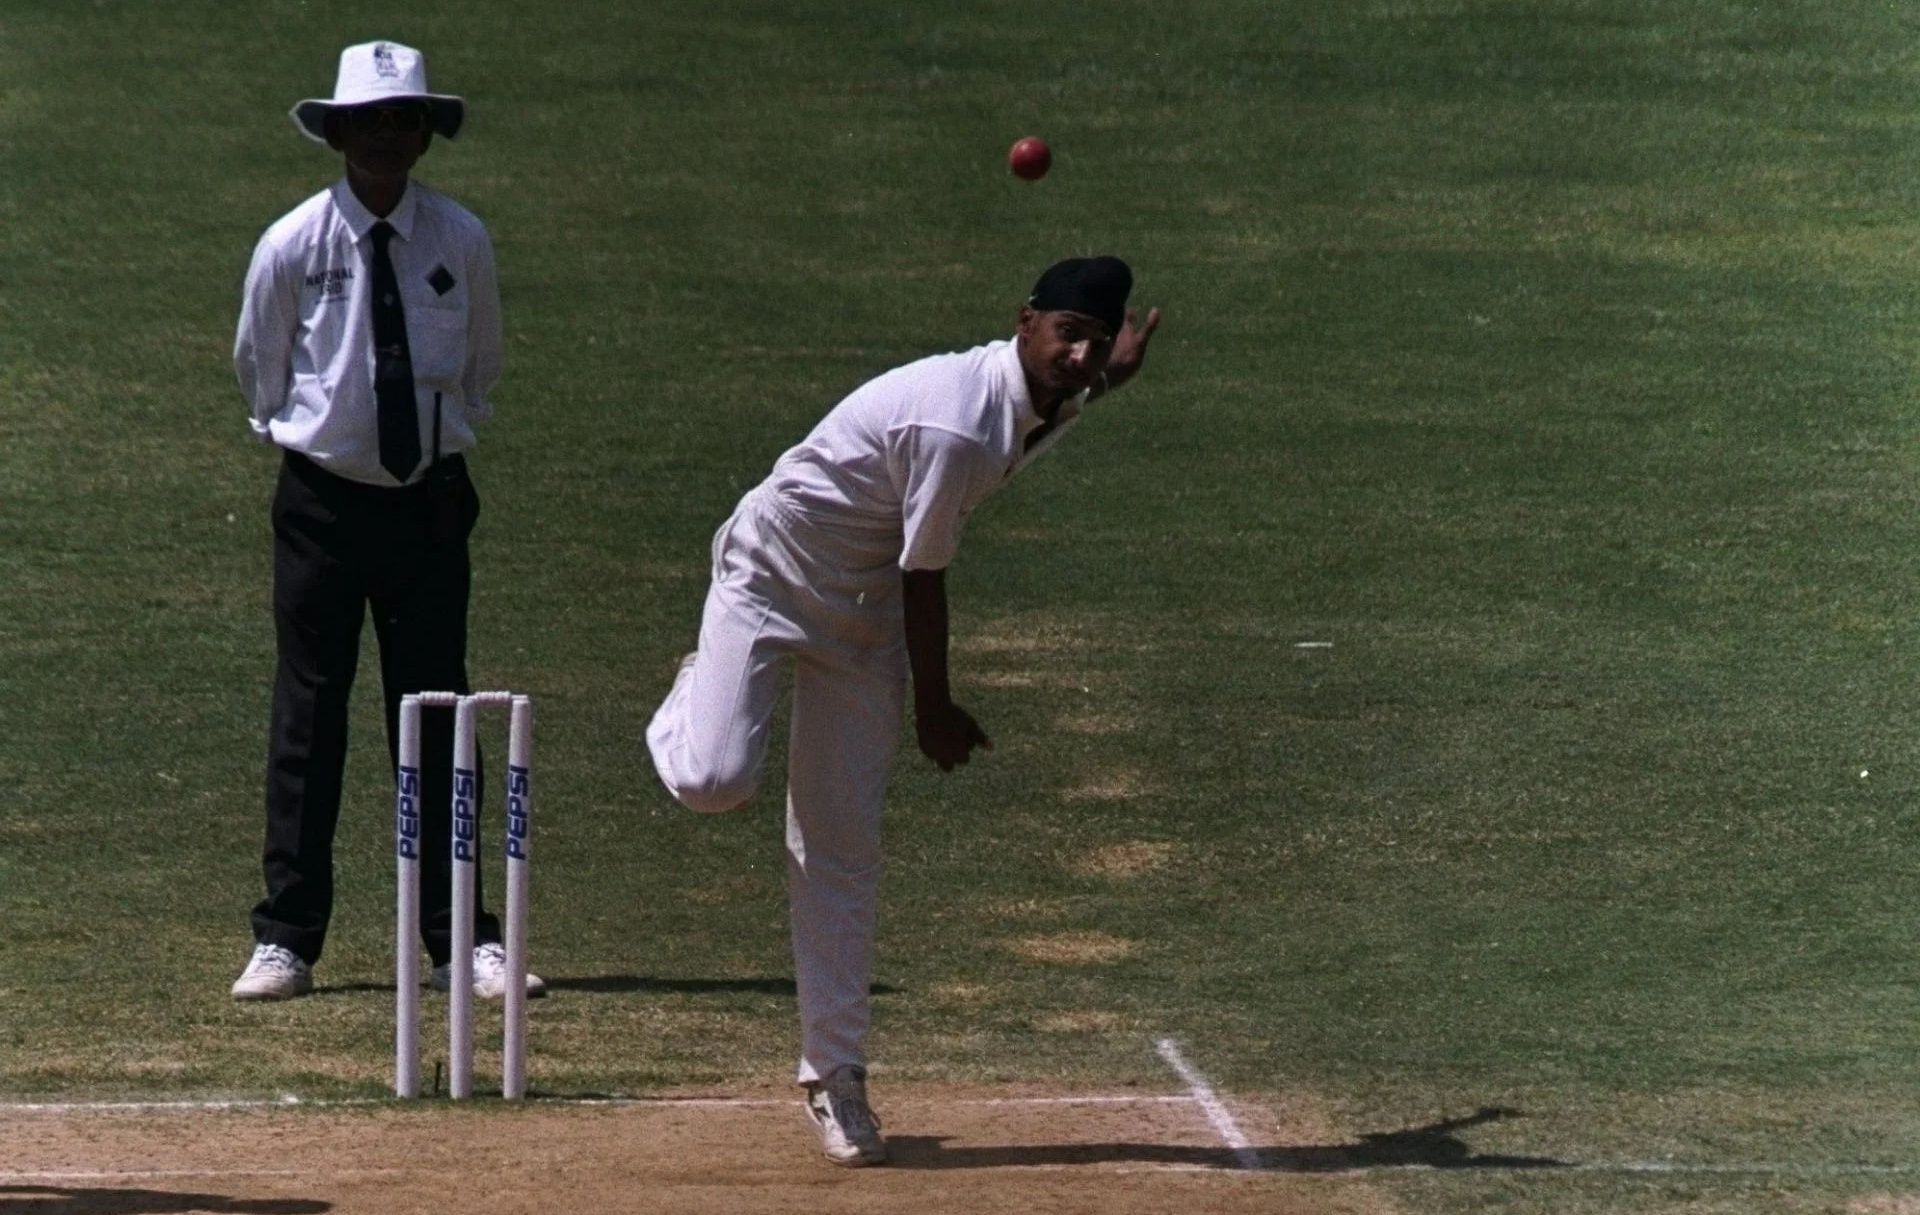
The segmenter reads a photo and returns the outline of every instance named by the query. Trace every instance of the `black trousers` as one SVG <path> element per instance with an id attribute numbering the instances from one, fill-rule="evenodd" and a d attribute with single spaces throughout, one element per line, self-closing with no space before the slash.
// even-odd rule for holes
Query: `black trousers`
<path id="1" fill-rule="evenodd" d="M 442 485 L 385 489 L 339 478 L 297 453 L 287 452 L 273 500 L 274 568 L 273 604 L 278 656 L 272 706 L 266 785 L 266 834 L 263 864 L 267 894 L 251 914 L 256 941 L 285 947 L 312 964 L 322 953 L 333 903 L 333 841 L 340 808 L 347 741 L 349 695 L 356 671 L 363 620 L 371 606 L 379 647 L 391 774 L 396 770 L 400 696 L 416 691 L 470 691 L 465 664 L 471 571 L 467 543 L 480 506 L 460 456 L 441 462 Z M 427 708 L 421 721 L 421 934 L 434 965 L 448 961 L 450 934 L 450 820 L 452 709 Z M 480 902 L 475 924 L 475 943 L 500 941 L 499 923 Z M 382 806 L 390 823 L 392 802 Z"/>

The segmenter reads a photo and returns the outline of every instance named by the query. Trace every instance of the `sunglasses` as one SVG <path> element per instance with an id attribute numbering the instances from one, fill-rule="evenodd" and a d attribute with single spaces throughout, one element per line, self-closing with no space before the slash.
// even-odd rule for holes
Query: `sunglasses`
<path id="1" fill-rule="evenodd" d="M 373 105 L 348 108 L 341 111 L 341 120 L 346 130 L 355 134 L 370 135 L 387 128 L 402 134 L 418 134 L 427 128 L 429 117 L 427 108 L 420 105 L 408 104 L 404 105 Z"/>

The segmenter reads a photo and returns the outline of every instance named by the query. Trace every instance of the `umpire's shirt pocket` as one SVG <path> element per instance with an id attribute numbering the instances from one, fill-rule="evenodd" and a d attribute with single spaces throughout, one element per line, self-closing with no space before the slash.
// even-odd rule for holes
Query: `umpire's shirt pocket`
<path id="1" fill-rule="evenodd" d="M 458 392 L 466 361 L 467 347 L 468 315 L 465 307 L 440 304 L 417 304 L 409 307 L 407 314 L 409 348 L 416 381 L 450 392 Z"/>

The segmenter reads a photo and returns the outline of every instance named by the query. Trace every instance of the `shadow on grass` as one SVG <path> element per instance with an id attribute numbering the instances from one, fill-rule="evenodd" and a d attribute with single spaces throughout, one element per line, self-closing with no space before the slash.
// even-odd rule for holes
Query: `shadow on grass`
<path id="1" fill-rule="evenodd" d="M 321 998 L 353 995 L 358 994 L 392 994 L 395 990 L 394 983 L 355 982 L 336 984 L 323 984 L 317 983 L 309 994 L 309 998 L 317 997 Z"/>
<path id="2" fill-rule="evenodd" d="M 685 994 L 746 993 L 797 996 L 796 982 L 790 978 L 747 978 L 735 979 L 673 978 L 631 975 L 604 975 L 598 976 L 548 977 L 547 984 L 550 991 L 569 991 L 593 993 L 681 993 Z M 900 990 L 890 985 L 876 983 L 869 988 L 872 995 L 887 995 Z"/>
<path id="3" fill-rule="evenodd" d="M 1275 1145 L 1249 1149 L 1261 1171 L 1313 1174 L 1404 1168 L 1515 1170 L 1566 1168 L 1569 1162 L 1543 1157 L 1477 1154 L 1453 1133 L 1469 1127 L 1519 1116 L 1517 1111 L 1489 1107 L 1470 1116 L 1397 1131 L 1363 1134 L 1354 1143 L 1321 1145 Z M 1139 1143 L 1020 1145 L 948 1148 L 942 1136 L 889 1136 L 890 1163 L 897 1168 L 931 1170 L 1006 1167 L 1059 1166 L 1125 1163 L 1237 1170 L 1246 1168 L 1240 1153 L 1226 1148 Z"/>
<path id="4" fill-rule="evenodd" d="M 548 992 L 579 992 L 592 994 L 667 993 L 694 994 L 748 993 L 797 997 L 796 982 L 790 978 L 752 978 L 730 979 L 676 978 L 633 975 L 600 975 L 594 976 L 546 977 Z M 360 994 L 390 994 L 395 991 L 393 983 L 353 982 L 329 985 L 316 985 L 311 995 L 318 997 L 346 996 Z M 875 996 L 896 994 L 900 988 L 877 982 L 869 990 Z"/>
<path id="5" fill-rule="evenodd" d="M 76 1188 L 28 1185 L 0 1185 L 0 1212 L 37 1215 L 172 1215 L 176 1213 L 207 1212 L 216 1215 L 314 1215 L 334 1209 L 329 1202 L 304 1199 L 239 1199 L 218 1195 L 118 1188 Z"/>

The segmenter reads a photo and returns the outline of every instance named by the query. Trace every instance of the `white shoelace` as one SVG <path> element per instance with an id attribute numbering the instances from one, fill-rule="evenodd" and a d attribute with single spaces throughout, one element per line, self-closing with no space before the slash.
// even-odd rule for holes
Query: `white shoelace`
<path id="1" fill-rule="evenodd" d="M 249 967 L 252 972 L 259 975 L 294 976 L 299 973 L 302 963 L 298 956 L 283 946 L 265 945 L 258 950 Z"/>
<path id="2" fill-rule="evenodd" d="M 497 978 L 504 981 L 506 961 L 503 945 L 496 943 L 486 943 L 476 947 L 474 951 L 474 970 L 476 981 L 485 978 Z"/>
<path id="3" fill-rule="evenodd" d="M 863 1139 L 879 1132 L 879 1120 L 865 1100 L 853 1097 L 835 1098 L 830 1096 L 829 1100 L 837 1116 L 836 1120 L 851 1139 Z"/>
<path id="4" fill-rule="evenodd" d="M 865 1097 L 863 1085 L 849 1084 L 847 1092 L 836 1091 L 832 1085 L 823 1086 L 821 1093 L 825 1098 L 826 1114 L 849 1139 L 860 1139 L 879 1134 L 880 1123 Z"/>

